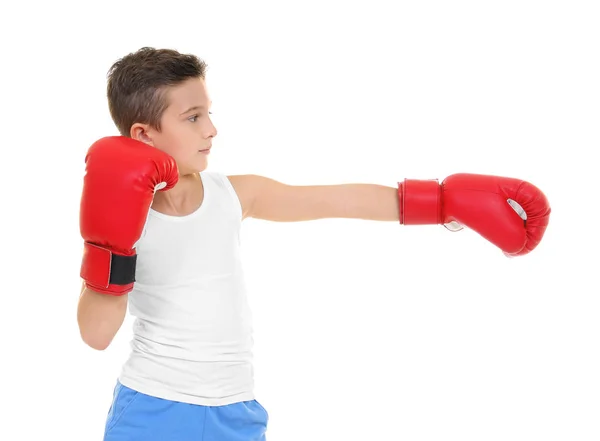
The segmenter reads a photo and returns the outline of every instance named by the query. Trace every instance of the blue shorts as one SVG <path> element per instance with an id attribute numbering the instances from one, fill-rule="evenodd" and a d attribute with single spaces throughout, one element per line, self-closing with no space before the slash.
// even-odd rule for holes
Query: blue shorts
<path id="1" fill-rule="evenodd" d="M 219 406 L 203 406 L 166 400 L 139 393 L 117 382 L 114 392 L 113 400 L 108 413 L 103 441 L 266 441 L 268 414 L 261 404 L 254 400 Z"/>

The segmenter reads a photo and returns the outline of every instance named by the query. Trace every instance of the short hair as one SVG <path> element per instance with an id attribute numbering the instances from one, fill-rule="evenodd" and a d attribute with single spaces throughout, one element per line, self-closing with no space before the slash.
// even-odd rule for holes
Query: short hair
<path id="1" fill-rule="evenodd" d="M 161 129 L 160 120 L 168 105 L 166 93 L 170 87 L 180 84 L 191 78 L 205 78 L 207 65 L 204 61 L 192 54 L 183 54 L 173 49 L 157 49 L 150 47 L 144 47 L 119 59 L 112 65 L 107 74 L 107 95 L 110 114 L 120 134 L 129 137 L 131 128 L 135 123 L 148 124 L 157 130 Z"/>

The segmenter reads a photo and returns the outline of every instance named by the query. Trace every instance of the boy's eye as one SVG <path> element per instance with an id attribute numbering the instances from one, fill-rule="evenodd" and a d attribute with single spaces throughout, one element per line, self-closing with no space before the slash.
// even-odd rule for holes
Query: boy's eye
<path id="1" fill-rule="evenodd" d="M 199 115 L 194 115 L 192 116 L 191 116 L 187 119 L 191 122 L 196 122 L 199 117 Z M 212 112 L 210 111 L 207 113 L 210 115 L 212 115 Z"/>

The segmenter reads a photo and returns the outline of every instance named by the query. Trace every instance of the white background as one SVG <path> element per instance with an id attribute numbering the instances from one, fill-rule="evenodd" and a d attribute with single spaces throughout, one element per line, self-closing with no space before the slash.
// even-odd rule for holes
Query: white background
<path id="1" fill-rule="evenodd" d="M 85 151 L 96 138 L 117 133 L 109 117 L 105 96 L 106 72 L 116 59 L 143 46 L 166 47 L 196 54 L 210 65 L 207 78 L 218 133 L 208 168 L 231 174 L 258 173 L 292 184 L 375 183 L 394 187 L 402 178 L 440 178 L 462 171 L 520 177 L 542 188 L 553 206 L 552 221 L 540 246 L 528 256 L 511 259 L 470 230 L 452 234 L 441 227 L 404 227 L 393 223 L 335 219 L 293 224 L 246 220 L 242 240 L 255 323 L 256 395 L 270 413 L 268 441 L 323 440 L 600 440 L 600 306 L 598 282 L 597 167 L 600 82 L 598 12 L 589 1 L 279 2 L 219 2 L 27 2 L 2 8 L 2 20 L 2 231 L 1 386 L 3 407 L 0 440 L 101 440 L 114 383 L 130 347 L 131 316 L 107 351 L 94 351 L 80 341 L 76 320 L 82 242 L 79 234 L 78 215 Z"/>

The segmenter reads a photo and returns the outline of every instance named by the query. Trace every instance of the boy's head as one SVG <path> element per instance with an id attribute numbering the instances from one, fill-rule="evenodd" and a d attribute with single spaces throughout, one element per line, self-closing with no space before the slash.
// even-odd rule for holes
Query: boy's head
<path id="1" fill-rule="evenodd" d="M 205 62 L 193 55 L 180 53 L 174 50 L 144 47 L 117 60 L 108 72 L 107 95 L 110 114 L 121 135 L 136 139 L 158 148 L 173 156 L 178 165 L 180 174 L 196 173 L 206 168 L 207 154 L 199 151 L 212 147 L 212 138 L 218 133 L 210 118 L 209 113 L 211 102 L 206 86 L 205 78 L 207 66 Z"/>

